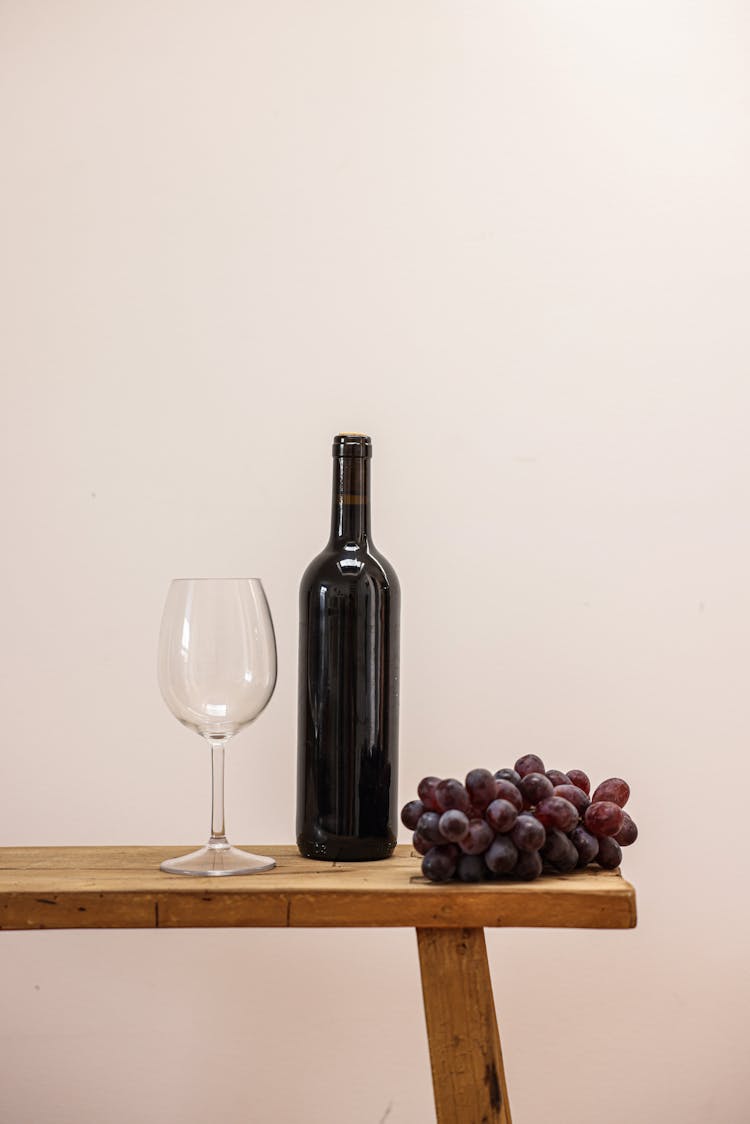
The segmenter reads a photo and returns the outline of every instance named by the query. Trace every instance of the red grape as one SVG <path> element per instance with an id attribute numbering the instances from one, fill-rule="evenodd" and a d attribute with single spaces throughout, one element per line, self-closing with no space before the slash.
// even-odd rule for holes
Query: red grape
<path id="1" fill-rule="evenodd" d="M 421 800 L 413 800 L 405 804 L 401 812 L 401 820 L 404 826 L 411 830 L 415 829 L 418 821 L 421 816 L 427 809 Z"/>
<path id="2" fill-rule="evenodd" d="M 435 797 L 435 791 L 440 781 L 439 777 L 429 776 L 422 779 L 419 783 L 417 791 L 418 796 L 425 806 L 426 809 L 432 811 L 438 811 L 438 806 Z"/>
<path id="3" fill-rule="evenodd" d="M 519 850 L 528 852 L 537 851 L 543 846 L 546 840 L 546 834 L 543 826 L 533 815 L 522 813 L 517 819 L 511 834 L 513 841 Z"/>
<path id="4" fill-rule="evenodd" d="M 592 802 L 608 801 L 617 804 L 620 808 L 624 807 L 628 800 L 630 793 L 629 785 L 623 780 L 619 778 L 610 778 L 600 783 L 596 789 L 592 797 Z"/>
<path id="5" fill-rule="evenodd" d="M 623 821 L 622 826 L 614 838 L 621 847 L 631 845 L 637 839 L 638 833 L 638 829 L 635 823 L 627 812 L 623 811 Z"/>
<path id="6" fill-rule="evenodd" d="M 511 802 L 504 799 L 496 799 L 487 808 L 485 814 L 488 823 L 496 832 L 503 833 L 509 832 L 513 827 L 517 818 L 518 810 Z"/>
<path id="7" fill-rule="evenodd" d="M 580 770 L 573 769 L 567 771 L 567 775 L 571 783 L 589 795 L 591 786 L 590 781 L 586 773 Z"/>
<path id="8" fill-rule="evenodd" d="M 616 836 L 623 824 L 623 813 L 621 808 L 615 803 L 608 801 L 599 801 L 590 805 L 584 816 L 584 824 L 588 831 L 599 838 Z"/>
<path id="9" fill-rule="evenodd" d="M 579 859 L 578 851 L 567 836 L 563 836 L 565 845 L 561 845 L 560 853 L 554 861 L 548 859 L 558 873 L 569 873 L 576 869 Z"/>
<path id="10" fill-rule="evenodd" d="M 554 795 L 564 798 L 574 805 L 578 811 L 580 815 L 584 814 L 590 803 L 589 798 L 583 790 L 572 784 L 558 785 L 554 790 Z"/>
<path id="11" fill-rule="evenodd" d="M 468 830 L 469 824 L 469 819 L 463 812 L 457 809 L 450 809 L 441 815 L 439 821 L 439 830 L 445 838 L 451 841 L 457 842 L 465 836 Z"/>
<path id="12" fill-rule="evenodd" d="M 516 785 L 506 780 L 500 779 L 495 781 L 496 787 L 495 798 L 508 801 L 514 805 L 519 812 L 523 807 L 523 798 L 519 789 Z"/>
<path id="13" fill-rule="evenodd" d="M 532 772 L 523 776 L 519 786 L 520 791 L 526 806 L 532 806 L 553 794 L 553 784 L 543 773 Z"/>
<path id="14" fill-rule="evenodd" d="M 519 854 L 517 862 L 513 871 L 515 877 L 522 880 L 533 880 L 541 875 L 543 867 L 542 860 L 537 851 L 525 851 L 521 850 Z"/>
<path id="15" fill-rule="evenodd" d="M 567 836 L 555 828 L 548 828 L 546 832 L 546 840 L 541 850 L 542 857 L 551 863 L 555 863 L 558 859 L 562 859 L 567 852 Z"/>
<path id="16" fill-rule="evenodd" d="M 587 865 L 595 859 L 599 850 L 599 842 L 596 837 L 589 832 L 581 824 L 571 832 L 569 837 L 576 849 L 579 857 L 577 866 L 582 867 Z"/>
<path id="17" fill-rule="evenodd" d="M 620 865 L 622 855 L 621 848 L 614 838 L 604 837 L 599 839 L 599 850 L 596 861 L 605 869 L 614 869 Z"/>
<path id="18" fill-rule="evenodd" d="M 475 808 L 481 812 L 495 797 L 495 779 L 488 769 L 478 768 L 467 773 L 465 784 L 470 799 Z"/>
<path id="19" fill-rule="evenodd" d="M 517 786 L 521 779 L 520 774 L 513 769 L 507 768 L 496 771 L 494 775 L 496 780 L 506 780 Z"/>
<path id="20" fill-rule="evenodd" d="M 543 761 L 536 755 L 530 753 L 519 758 L 515 763 L 514 769 L 522 778 L 530 773 L 537 773 L 544 774 L 545 770 Z"/>
<path id="21" fill-rule="evenodd" d="M 544 870 L 562 875 L 595 861 L 606 871 L 620 866 L 623 848 L 637 840 L 638 826 L 623 808 L 630 796 L 630 788 L 622 778 L 610 777 L 597 786 L 591 797 L 591 782 L 583 770 L 545 770 L 543 760 L 535 754 L 524 754 L 510 767 L 494 772 L 479 767 L 468 771 L 464 784 L 454 778 L 423 777 L 418 786 L 418 798 L 407 802 L 401 810 L 401 822 L 413 832 L 412 847 L 422 858 L 422 873 L 433 882 L 446 882 L 454 878 L 466 883 L 479 883 L 485 879 L 510 875 L 521 880 L 535 880 Z"/>
<path id="22" fill-rule="evenodd" d="M 445 841 L 440 831 L 439 826 L 440 815 L 432 811 L 423 813 L 417 824 L 417 831 L 423 839 L 427 840 L 435 844 L 441 843 Z"/>
<path id="23" fill-rule="evenodd" d="M 558 796 L 551 796 L 544 799 L 537 804 L 535 811 L 536 818 L 546 827 L 553 827 L 565 833 L 569 832 L 578 824 L 579 816 L 577 809 L 570 801 Z"/>
<path id="24" fill-rule="evenodd" d="M 470 820 L 466 835 L 461 839 L 459 846 L 464 853 L 473 855 L 482 854 L 492 843 L 494 835 L 492 828 L 483 819 Z"/>
<path id="25" fill-rule="evenodd" d="M 495 874 L 506 874 L 512 871 L 516 864 L 518 856 L 517 849 L 509 836 L 501 836 L 496 837 L 484 855 L 484 861 L 489 870 Z"/>
<path id="26" fill-rule="evenodd" d="M 433 846 L 422 859 L 422 871 L 425 877 L 432 881 L 447 881 L 451 879 L 456 870 L 457 858 L 457 852 L 455 846 L 449 845 Z"/>
<path id="27" fill-rule="evenodd" d="M 485 877 L 487 873 L 483 856 L 479 855 L 461 854 L 457 860 L 456 875 L 460 881 L 469 883 L 482 881 Z"/>
<path id="28" fill-rule="evenodd" d="M 464 812 L 468 810 L 471 802 L 466 789 L 461 782 L 453 778 L 449 778 L 439 782 L 435 790 L 435 798 L 438 810 L 443 811 L 456 808 Z"/>

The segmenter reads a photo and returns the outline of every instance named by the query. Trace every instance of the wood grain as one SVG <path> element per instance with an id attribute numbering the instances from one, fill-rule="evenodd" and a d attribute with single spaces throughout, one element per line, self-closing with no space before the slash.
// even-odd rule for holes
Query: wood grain
<path id="1" fill-rule="evenodd" d="M 512 1124 L 483 929 L 429 929 L 419 928 L 417 934 L 436 1112 L 438 1124 Z"/>
<path id="2" fill-rule="evenodd" d="M 445 928 L 520 927 L 630 928 L 636 924 L 635 891 L 618 873 L 593 868 L 566 876 L 544 877 L 532 883 L 432 884 L 421 878 L 419 857 L 407 846 L 398 847 L 393 859 L 368 863 L 323 863 L 301 858 L 294 846 L 252 847 L 247 848 L 276 858 L 277 868 L 259 875 L 199 878 L 169 875 L 159 870 L 159 862 L 194 849 L 195 844 L 182 847 L 78 847 L 0 848 L 0 929 L 204 927 L 399 927 Z"/>

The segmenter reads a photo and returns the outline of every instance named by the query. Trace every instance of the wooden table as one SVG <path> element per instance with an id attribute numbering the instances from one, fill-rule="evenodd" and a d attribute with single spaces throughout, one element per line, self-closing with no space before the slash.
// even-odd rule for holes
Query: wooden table
<path id="1" fill-rule="evenodd" d="M 392 860 L 368 863 L 320 863 L 301 858 L 294 846 L 247 848 L 276 857 L 277 868 L 258 875 L 223 878 L 174 876 L 159 871 L 161 860 L 184 853 L 191 847 L 88 847 L 0 848 L 0 930 L 219 927 L 416 927 L 438 1124 L 510 1124 L 511 1119 L 483 931 L 484 927 L 630 928 L 636 925 L 635 892 L 619 873 L 590 868 L 567 876 L 544 877 L 532 883 L 432 884 L 421 878 L 418 856 L 407 846 L 399 846 Z"/>

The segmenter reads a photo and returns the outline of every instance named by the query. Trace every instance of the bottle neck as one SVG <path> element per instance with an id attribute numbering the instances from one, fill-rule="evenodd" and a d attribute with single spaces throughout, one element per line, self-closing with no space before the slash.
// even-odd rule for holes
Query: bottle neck
<path id="1" fill-rule="evenodd" d="M 333 456 L 332 518 L 331 542 L 347 542 L 366 543 L 370 538 L 370 458 L 346 456 Z"/>

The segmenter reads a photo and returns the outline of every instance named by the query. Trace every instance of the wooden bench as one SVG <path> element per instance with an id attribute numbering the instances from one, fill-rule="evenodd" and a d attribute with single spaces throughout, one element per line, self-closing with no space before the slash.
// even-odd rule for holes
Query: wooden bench
<path id="1" fill-rule="evenodd" d="M 78 847 L 0 848 L 0 930 L 229 927 L 412 927 L 416 928 L 438 1124 L 510 1124 L 511 1118 L 483 930 L 487 927 L 545 927 L 623 929 L 636 925 L 635 892 L 619 873 L 591 868 L 565 876 L 544 877 L 532 883 L 432 884 L 421 878 L 419 859 L 408 846 L 399 846 L 392 860 L 369 863 L 319 863 L 301 858 L 293 846 L 246 848 L 276 857 L 276 869 L 258 875 L 223 878 L 171 876 L 158 870 L 161 860 L 184 853 L 189 847 Z"/>

